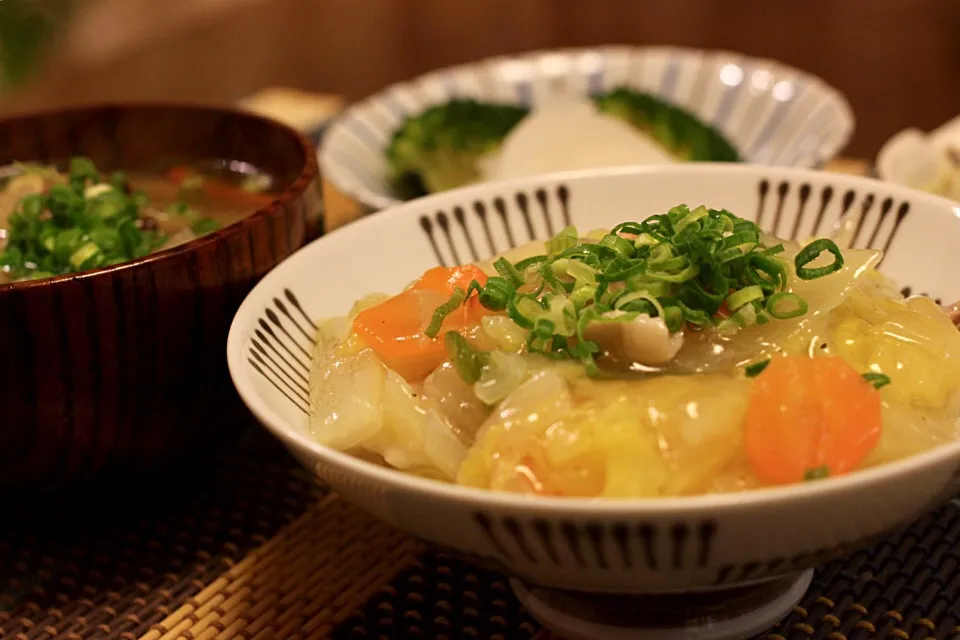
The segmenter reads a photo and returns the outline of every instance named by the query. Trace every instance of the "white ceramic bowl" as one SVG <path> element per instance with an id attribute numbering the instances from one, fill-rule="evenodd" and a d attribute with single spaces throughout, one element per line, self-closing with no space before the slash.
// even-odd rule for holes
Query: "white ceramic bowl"
<path id="1" fill-rule="evenodd" d="M 520 104 L 535 104 L 544 91 L 562 87 L 581 95 L 627 86 L 649 92 L 694 114 L 723 133 L 748 163 L 784 166 L 816 167 L 835 157 L 847 143 L 854 129 L 854 117 L 845 97 L 818 77 L 771 60 L 752 58 L 735 53 L 676 48 L 611 46 L 598 48 L 534 52 L 513 57 L 502 57 L 435 71 L 405 83 L 396 84 L 346 110 L 325 135 L 319 153 L 321 172 L 337 189 L 372 211 L 400 202 L 390 185 L 384 151 L 393 133 L 406 116 L 457 96 Z"/>
<path id="2" fill-rule="evenodd" d="M 582 172 L 482 185 L 416 200 L 344 227 L 306 246 L 265 277 L 242 304 L 229 334 L 229 368 L 240 395 L 259 420 L 287 446 L 303 464 L 347 499 L 401 529 L 536 584 L 595 592 L 653 592 L 710 589 L 774 578 L 815 566 L 917 517 L 949 496 L 959 486 L 960 442 L 899 462 L 819 482 L 735 494 L 661 499 L 599 500 L 533 497 L 477 490 L 418 478 L 329 449 L 312 440 L 307 430 L 306 382 L 316 319 L 345 314 L 357 297 L 369 292 L 396 292 L 430 266 L 482 259 L 532 238 L 545 238 L 570 222 L 582 229 L 602 227 L 664 211 L 680 202 L 727 209 L 785 237 L 805 237 L 828 229 L 844 214 L 860 220 L 855 246 L 885 249 L 881 270 L 905 286 L 948 301 L 960 296 L 960 217 L 960 210 L 951 201 L 874 180 L 804 170 L 735 165 L 692 164 Z"/>

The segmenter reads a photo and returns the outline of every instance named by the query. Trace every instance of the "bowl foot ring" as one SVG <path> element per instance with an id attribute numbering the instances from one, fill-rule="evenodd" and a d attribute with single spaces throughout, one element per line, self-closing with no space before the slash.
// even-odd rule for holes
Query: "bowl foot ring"
<path id="1" fill-rule="evenodd" d="M 765 631 L 786 617 L 807 591 L 814 572 L 810 570 L 801 574 L 753 585 L 699 593 L 659 595 L 594 594 L 547 589 L 526 584 L 511 578 L 511 586 L 521 602 L 535 618 L 565 640 L 743 640 Z"/>

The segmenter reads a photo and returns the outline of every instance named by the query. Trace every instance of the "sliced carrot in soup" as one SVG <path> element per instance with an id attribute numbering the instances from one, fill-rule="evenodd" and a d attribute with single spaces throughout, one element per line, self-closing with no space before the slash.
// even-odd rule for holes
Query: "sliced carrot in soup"
<path id="1" fill-rule="evenodd" d="M 464 292 L 474 278 L 482 284 L 487 280 L 485 274 L 474 266 L 452 268 L 440 267 L 429 270 L 408 290 L 358 314 L 354 322 L 354 330 L 373 349 L 384 364 L 408 380 L 422 379 L 446 360 L 447 354 L 442 337 L 448 331 L 458 331 L 479 321 L 485 311 L 476 301 L 476 296 L 447 316 L 437 337 L 431 339 L 424 333 L 438 307 L 445 303 L 459 286 Z"/>
<path id="2" fill-rule="evenodd" d="M 752 469 L 763 480 L 775 483 L 788 483 L 802 481 L 808 473 L 837 475 L 855 469 L 878 443 L 881 430 L 881 402 L 879 392 L 842 358 L 791 356 L 775 359 L 754 379 L 747 415 L 745 446 Z"/>

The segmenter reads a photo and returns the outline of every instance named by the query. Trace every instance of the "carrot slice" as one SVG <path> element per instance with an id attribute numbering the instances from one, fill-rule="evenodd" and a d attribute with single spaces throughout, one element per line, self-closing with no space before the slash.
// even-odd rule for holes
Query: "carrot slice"
<path id="1" fill-rule="evenodd" d="M 487 275 L 479 268 L 473 265 L 464 265 L 455 267 L 437 267 L 427 270 L 412 288 L 438 291 L 443 293 L 452 294 L 456 287 L 466 292 L 471 282 L 475 279 L 482 286 L 487 282 Z"/>
<path id="2" fill-rule="evenodd" d="M 466 292 L 472 281 L 476 280 L 482 287 L 487 281 L 488 275 L 478 267 L 469 264 L 453 267 L 434 267 L 425 272 L 412 288 L 420 290 L 431 290 L 441 292 L 449 296 L 458 288 Z M 479 304 L 479 297 L 473 293 L 464 307 L 466 314 L 464 321 L 464 327 L 479 322 L 482 317 L 491 314 Z"/>
<path id="3" fill-rule="evenodd" d="M 881 430 L 881 399 L 877 390 L 843 359 L 836 357 L 789 356 L 776 358 L 757 376 L 752 385 L 746 423 L 745 446 L 751 466 L 760 479 L 774 483 L 791 483 L 803 480 L 808 473 L 838 475 L 856 468 L 877 444 Z"/>
<path id="4" fill-rule="evenodd" d="M 446 317 L 436 338 L 429 338 L 424 333 L 436 308 L 444 304 L 458 287 L 465 292 L 474 278 L 482 284 L 487 280 L 485 274 L 471 265 L 453 268 L 439 267 L 429 270 L 408 290 L 358 314 L 354 322 L 354 330 L 375 352 L 384 364 L 408 380 L 422 379 L 446 360 L 447 354 L 442 337 L 448 331 L 457 331 L 476 323 L 486 312 L 473 295 L 468 302 Z"/>

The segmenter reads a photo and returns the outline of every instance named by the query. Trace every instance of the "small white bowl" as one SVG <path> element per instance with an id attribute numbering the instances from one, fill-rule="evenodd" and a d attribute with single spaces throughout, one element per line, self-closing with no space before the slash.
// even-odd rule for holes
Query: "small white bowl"
<path id="1" fill-rule="evenodd" d="M 381 209 L 401 201 L 391 186 L 384 151 L 392 135 L 407 115 L 419 113 L 429 106 L 459 97 L 529 105 L 536 104 L 542 95 L 562 87 L 578 95 L 596 94 L 622 85 L 645 91 L 683 108 L 723 133 L 747 163 L 784 166 L 817 167 L 834 158 L 844 148 L 854 130 L 854 117 L 845 97 L 818 77 L 771 60 L 746 57 L 736 53 L 677 48 L 612 46 L 608 47 L 533 52 L 517 56 L 494 58 L 441 70 L 390 87 L 346 110 L 331 126 L 322 141 L 319 156 L 322 174 L 331 184 L 369 210 Z"/>
<path id="2" fill-rule="evenodd" d="M 306 382 L 316 319 L 345 314 L 357 297 L 370 292 L 396 292 L 430 266 L 479 260 L 533 238 L 545 238 L 572 222 L 582 229 L 602 227 L 664 211 L 680 202 L 727 209 L 789 239 L 828 231 L 844 214 L 858 219 L 857 246 L 884 249 L 881 270 L 903 285 L 948 301 L 960 296 L 959 209 L 947 200 L 875 180 L 803 170 L 728 164 L 690 164 L 589 171 L 486 184 L 415 200 L 337 230 L 302 249 L 266 276 L 244 301 L 230 330 L 227 353 L 233 381 L 247 406 L 316 475 L 349 500 L 398 528 L 538 586 L 591 592 L 646 593 L 717 590 L 759 583 L 782 600 L 795 591 L 774 591 L 768 586 L 858 547 L 898 525 L 911 521 L 952 494 L 960 477 L 960 441 L 902 461 L 819 482 L 724 495 L 655 499 L 599 500 L 535 497 L 485 491 L 422 479 L 358 459 L 320 445 L 308 433 Z"/>

